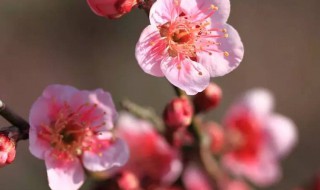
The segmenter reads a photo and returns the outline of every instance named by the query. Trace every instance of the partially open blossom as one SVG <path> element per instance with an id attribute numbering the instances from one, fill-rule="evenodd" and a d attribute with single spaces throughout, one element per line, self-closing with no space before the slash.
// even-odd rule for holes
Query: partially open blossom
<path id="1" fill-rule="evenodd" d="M 127 13 L 131 11 L 132 7 L 136 5 L 138 1 L 134 0 L 87 0 L 87 2 L 92 11 L 99 16 L 101 16 L 113 19 L 116 18 L 118 18 Z"/>
<path id="2" fill-rule="evenodd" d="M 277 181 L 281 176 L 281 171 L 279 165 L 279 161 L 282 157 L 286 156 L 297 142 L 297 134 L 295 124 L 288 118 L 279 114 L 273 113 L 273 97 L 269 91 L 262 89 L 256 89 L 248 92 L 231 107 L 226 116 L 224 122 L 225 130 L 237 137 L 237 143 L 233 143 L 233 150 L 226 154 L 222 159 L 225 167 L 236 175 L 238 175 L 246 177 L 254 183 L 261 186 L 269 185 Z"/>
<path id="3" fill-rule="evenodd" d="M 217 153 L 221 152 L 224 147 L 225 141 L 225 137 L 224 132 L 221 126 L 214 122 L 209 122 L 204 125 L 204 130 L 210 139 L 210 148 L 212 152 L 213 153 Z"/>
<path id="4" fill-rule="evenodd" d="M 16 152 L 16 143 L 15 141 L 4 134 L 0 134 L 0 167 L 2 167 L 13 162 L 15 158 Z"/>
<path id="5" fill-rule="evenodd" d="M 113 128 L 113 124 L 117 114 L 110 94 L 99 89 L 93 91 L 79 90 L 71 86 L 57 85 L 49 85 L 43 92 L 33 105 L 30 112 L 29 120 L 30 124 L 29 141 L 29 148 L 32 154 L 38 158 L 45 160 L 50 188 L 54 190 L 78 190 L 84 181 L 84 168 L 90 171 L 100 171 L 124 165 L 128 158 L 128 150 L 126 144 L 121 140 L 114 137 L 111 131 Z"/>
<path id="6" fill-rule="evenodd" d="M 129 171 L 135 175 L 141 180 L 149 185 L 162 184 L 169 184 L 175 181 L 181 172 L 182 167 L 177 150 L 173 149 L 160 134 L 157 133 L 153 127 L 152 124 L 147 121 L 142 120 L 138 119 L 127 113 L 124 113 L 120 115 L 117 125 L 117 134 L 124 139 L 125 139 L 130 149 L 130 158 L 128 162 L 123 169 L 125 171 Z M 142 185 L 147 185 L 146 184 L 140 184 L 146 189 L 148 188 Z"/>
<path id="7" fill-rule="evenodd" d="M 196 113 L 202 112 L 206 112 L 214 108 L 220 103 L 222 96 L 222 91 L 220 87 L 216 84 L 214 83 L 210 83 L 208 87 L 203 91 L 195 95 L 193 101 Z"/>
<path id="8" fill-rule="evenodd" d="M 186 97 L 179 97 L 172 100 L 171 100 L 169 104 L 168 103 L 163 113 L 163 119 L 166 125 L 167 126 L 175 130 L 175 129 L 184 128 L 190 125 L 192 119 L 193 113 L 193 109 L 189 101 Z"/>
<path id="9" fill-rule="evenodd" d="M 210 77 L 222 76 L 230 72 L 238 66 L 243 57 L 243 45 L 236 30 L 226 23 L 230 12 L 230 4 L 229 0 L 159 0 L 155 2 L 150 11 L 150 25 L 144 29 L 136 46 L 136 57 L 140 66 L 145 72 L 154 76 L 161 77 L 165 76 L 173 85 L 182 89 L 189 95 L 193 95 L 204 90 L 209 84 Z"/>

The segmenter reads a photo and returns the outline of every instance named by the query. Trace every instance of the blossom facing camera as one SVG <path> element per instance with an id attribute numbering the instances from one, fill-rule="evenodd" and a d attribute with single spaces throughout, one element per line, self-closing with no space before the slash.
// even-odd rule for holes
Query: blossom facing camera
<path id="1" fill-rule="evenodd" d="M 0 167 L 3 167 L 7 165 L 12 163 L 14 161 L 16 153 L 16 144 L 14 140 L 9 138 L 9 137 L 3 134 L 0 134 Z"/>
<path id="2" fill-rule="evenodd" d="M 113 126 L 117 113 L 110 94 L 99 89 L 93 91 L 79 90 L 71 86 L 57 85 L 50 85 L 45 89 L 41 95 L 32 106 L 29 117 L 30 126 L 29 137 L 29 149 L 34 156 L 40 159 L 44 159 L 46 165 L 49 185 L 52 190 L 75 190 L 80 188 L 84 181 L 85 175 L 84 169 L 91 171 L 101 171 L 124 165 L 128 159 L 129 152 L 125 143 L 120 139 L 115 138 L 112 132 Z"/>
<path id="3" fill-rule="evenodd" d="M 252 182 L 260 186 L 267 186 L 279 180 L 281 176 L 281 170 L 279 164 L 280 159 L 287 155 L 292 149 L 297 142 L 297 133 L 295 124 L 288 118 L 279 114 L 273 113 L 273 98 L 270 92 L 264 89 L 256 89 L 246 93 L 246 94 L 233 104 L 225 117 L 224 126 L 227 133 L 237 136 L 237 141 L 232 143 L 234 148 L 231 151 L 224 155 L 222 159 L 223 165 L 235 175 L 244 176 Z"/>
<path id="4" fill-rule="evenodd" d="M 99 16 L 106 17 L 111 19 L 115 19 L 120 17 L 127 13 L 129 13 L 133 7 L 137 4 L 137 1 L 135 0 L 87 0 L 87 2 L 89 6 L 94 13 Z"/>
<path id="5" fill-rule="evenodd" d="M 222 91 L 220 87 L 218 85 L 214 83 L 210 83 L 207 88 L 203 91 L 195 95 L 193 101 L 195 108 L 195 112 L 198 113 L 202 112 L 206 112 L 216 107 L 220 103 L 222 96 Z"/>
<path id="6" fill-rule="evenodd" d="M 181 128 L 184 128 L 190 125 L 191 123 L 192 118 L 193 114 L 193 109 L 188 99 L 184 97 L 174 98 L 169 104 L 168 103 L 163 113 L 163 119 L 166 125 L 174 131 Z"/>
<path id="7" fill-rule="evenodd" d="M 230 72 L 236 68 L 242 60 L 244 52 L 243 45 L 237 31 L 231 26 L 226 23 L 230 13 L 230 4 L 229 0 L 157 0 L 151 8 L 149 18 L 151 24 L 145 28 L 140 37 L 136 46 L 136 58 L 141 68 L 148 74 L 159 77 L 165 77 L 175 86 L 183 90 L 189 95 L 193 95 L 204 90 L 209 85 L 210 77 L 222 76 Z"/>

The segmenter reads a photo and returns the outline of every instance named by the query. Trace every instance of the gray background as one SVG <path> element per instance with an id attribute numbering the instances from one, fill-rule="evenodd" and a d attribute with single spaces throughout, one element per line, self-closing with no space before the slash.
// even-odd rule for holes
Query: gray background
<path id="1" fill-rule="evenodd" d="M 136 10 L 119 20 L 108 20 L 95 16 L 89 9 L 85 1 L 33 0 L 1 0 L 0 9 L 0 97 L 15 110 L 27 119 L 29 109 L 32 104 L 46 86 L 53 83 L 70 84 L 82 89 L 94 89 L 100 87 L 112 92 L 115 102 L 127 97 L 141 104 L 155 107 L 157 112 L 161 113 L 164 105 L 174 94 L 170 86 L 164 78 L 155 78 L 143 73 L 136 62 L 134 56 L 134 47 L 142 29 L 149 23 L 143 11 Z M 296 123 L 299 128 L 300 141 L 294 152 L 283 162 L 284 178 L 282 182 L 269 189 L 286 190 L 309 179 L 320 166 L 320 158 L 319 149 L 320 141 L 319 92 L 320 54 L 319 0 L 232 0 L 232 10 L 229 22 L 239 31 L 245 46 L 245 57 L 239 68 L 225 77 L 212 79 L 222 86 L 224 94 L 223 101 L 219 109 L 211 113 L 209 118 L 220 121 L 224 111 L 235 97 L 247 89 L 260 86 L 272 89 L 277 99 L 277 111 L 291 117 Z M 18 149 L 17 158 L 13 164 L 0 170 L 0 190 L 37 190 L 47 189 L 46 172 L 43 162 L 36 159 L 28 151 L 28 142 L 20 142 Z M 7 126 L 6 122 L 1 120 L 1 126 Z"/>

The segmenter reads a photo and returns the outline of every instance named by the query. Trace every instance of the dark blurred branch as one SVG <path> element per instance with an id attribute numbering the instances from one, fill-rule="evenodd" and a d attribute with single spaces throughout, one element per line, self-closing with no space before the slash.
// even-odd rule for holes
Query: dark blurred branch
<path id="1" fill-rule="evenodd" d="M 13 125 L 15 126 L 13 126 L 0 131 L 2 131 L 6 130 L 18 132 L 20 134 L 17 134 L 17 139 L 15 140 L 23 140 L 28 139 L 29 135 L 29 130 L 30 126 L 28 122 L 10 109 L 9 109 L 7 105 L 5 105 L 3 101 L 0 100 L 0 115 Z"/>

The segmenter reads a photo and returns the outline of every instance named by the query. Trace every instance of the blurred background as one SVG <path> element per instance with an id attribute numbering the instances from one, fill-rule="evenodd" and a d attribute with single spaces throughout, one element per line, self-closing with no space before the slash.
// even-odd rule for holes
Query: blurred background
<path id="1" fill-rule="evenodd" d="M 12 108 L 26 118 L 32 104 L 47 85 L 55 83 L 70 84 L 82 89 L 94 89 L 100 87 L 112 93 L 115 101 L 119 108 L 119 103 L 123 98 L 128 98 L 142 105 L 153 106 L 159 114 L 174 94 L 172 88 L 164 78 L 156 78 L 146 74 L 142 71 L 135 60 L 134 53 L 135 44 L 139 37 L 140 33 L 149 22 L 144 12 L 140 10 L 135 10 L 131 13 L 118 20 L 108 20 L 97 16 L 92 13 L 84 0 L 78 1 L 43 0 L 1 0 L 0 9 L 0 97 Z M 310 179 L 320 167 L 320 84 L 320 25 L 319 0 L 270 0 L 266 1 L 258 0 L 231 0 L 232 10 L 229 21 L 239 32 L 245 47 L 245 57 L 239 68 L 225 77 L 212 79 L 222 87 L 224 95 L 222 103 L 218 109 L 212 112 L 208 118 L 220 121 L 224 113 L 234 98 L 248 89 L 256 87 L 264 87 L 273 91 L 277 101 L 276 111 L 292 118 L 298 127 L 299 133 L 299 143 L 290 156 L 283 161 L 284 176 L 283 180 L 268 190 L 287 190 Z M 0 169 L 0 190 L 48 190 L 45 167 L 43 161 L 38 160 L 28 152 L 28 141 L 19 143 L 16 160 L 12 165 Z M 8 126 L 5 121 L 1 119 L 0 126 Z"/>

